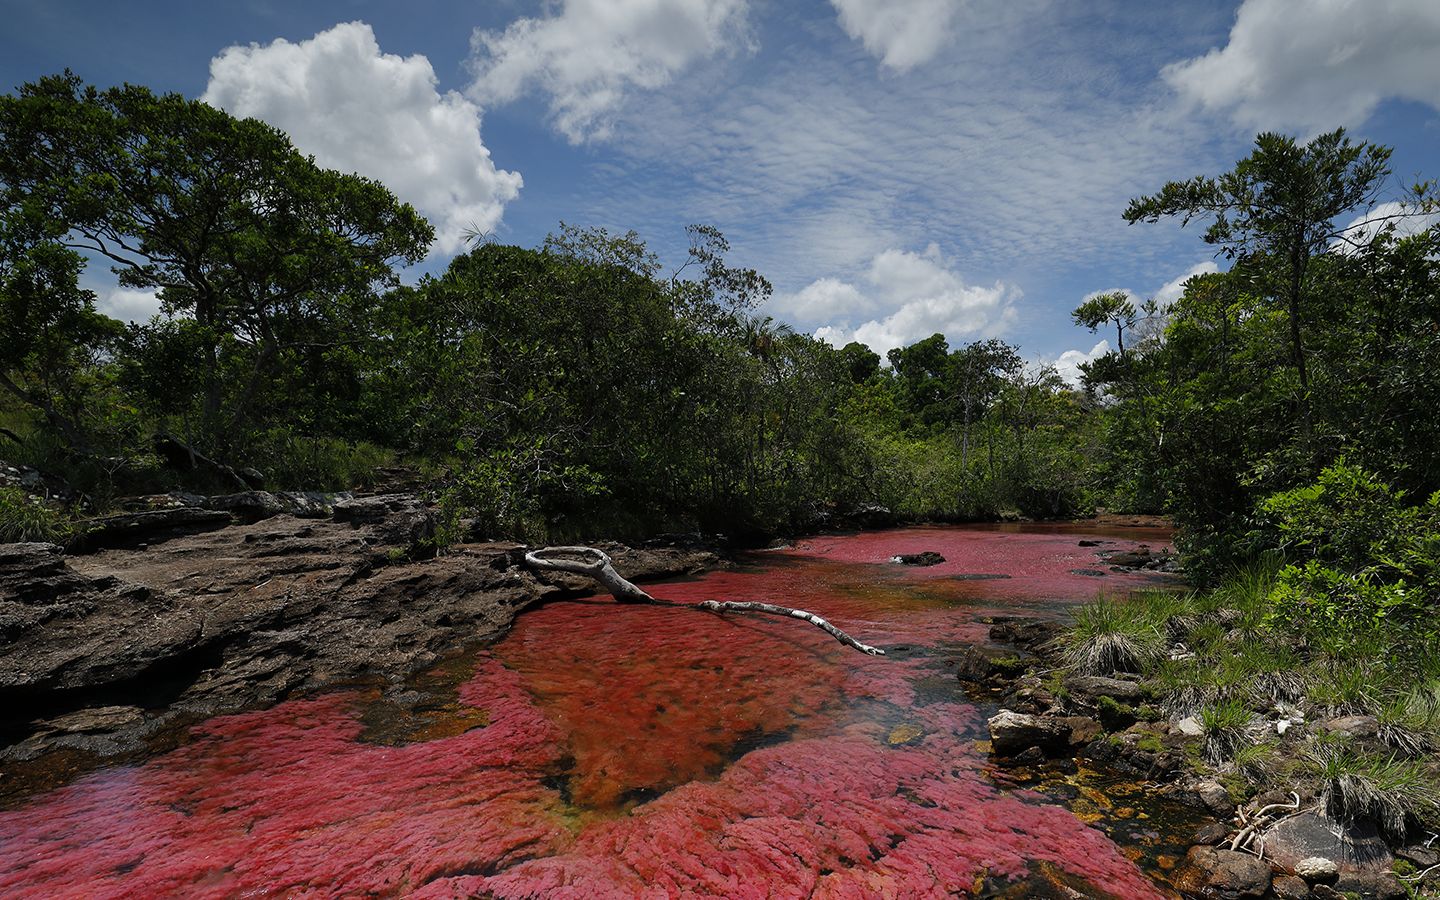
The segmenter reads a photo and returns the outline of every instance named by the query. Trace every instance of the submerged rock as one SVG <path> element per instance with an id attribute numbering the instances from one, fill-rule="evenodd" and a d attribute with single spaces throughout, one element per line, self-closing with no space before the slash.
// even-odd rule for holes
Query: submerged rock
<path id="1" fill-rule="evenodd" d="M 1262 897 L 1269 890 L 1271 881 L 1271 866 L 1251 854 L 1207 846 L 1195 846 L 1190 849 L 1176 876 L 1175 885 L 1182 893 L 1218 900 L 1229 900 L 1233 898 Z"/>
<path id="2" fill-rule="evenodd" d="M 902 554 L 892 557 L 892 561 L 906 565 L 924 567 L 937 565 L 946 562 L 945 557 L 935 551 L 924 551 L 919 553 L 909 554 Z"/>

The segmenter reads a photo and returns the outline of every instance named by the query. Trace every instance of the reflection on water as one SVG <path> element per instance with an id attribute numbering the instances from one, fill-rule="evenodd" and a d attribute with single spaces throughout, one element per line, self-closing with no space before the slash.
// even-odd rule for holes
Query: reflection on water
<path id="1" fill-rule="evenodd" d="M 1166 842 L 1136 800 L 1081 776 L 1024 791 L 992 771 L 983 747 L 985 711 L 967 702 L 946 667 L 947 649 L 985 638 L 979 615 L 1019 609 L 1050 615 L 1093 595 L 1099 579 L 1070 573 L 1097 561 L 1076 539 L 1108 536 L 1053 527 L 916 529 L 813 539 L 785 552 L 760 554 L 742 568 L 651 589 L 670 600 L 753 599 L 812 609 L 860 638 L 894 651 L 884 658 L 864 657 L 797 621 L 589 601 L 552 604 L 523 614 L 510 637 L 488 651 L 457 660 L 396 690 L 334 693 L 211 721 L 194 729 L 186 745 L 142 765 L 99 772 L 0 815 L 0 893 L 9 896 L 229 895 L 256 892 L 440 896 L 575 897 L 698 894 L 726 896 L 1066 896 L 1064 885 L 1085 895 L 1161 896 L 1133 861 L 1141 844 Z M 938 550 L 948 562 L 921 570 L 889 564 L 890 555 Z M 1110 537 L 1118 549 L 1166 536 L 1127 529 Z M 1144 575 L 1107 574 L 1117 591 L 1143 583 Z M 1069 791 L 1080 817 L 1051 802 Z M 1128 846 L 1123 850 L 1086 819 L 1102 823 Z M 1090 813 L 1103 800 L 1125 815 Z"/>

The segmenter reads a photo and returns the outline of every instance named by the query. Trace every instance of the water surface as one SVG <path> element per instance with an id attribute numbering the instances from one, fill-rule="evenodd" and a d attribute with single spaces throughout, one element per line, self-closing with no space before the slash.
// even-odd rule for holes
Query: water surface
<path id="1" fill-rule="evenodd" d="M 942 897 L 965 893 L 1063 897 L 1060 884 L 1093 896 L 1164 897 L 1134 862 L 1146 832 L 1141 811 L 1122 848 L 1087 822 L 1119 792 L 1076 786 L 1078 816 L 1055 803 L 1056 792 L 1019 789 L 987 758 L 983 709 L 966 700 L 945 663 L 955 648 L 984 639 L 990 613 L 1058 615 L 1103 587 L 1119 592 L 1152 579 L 1140 574 L 1073 575 L 1105 568 L 1079 538 L 1113 540 L 1106 550 L 1166 542 L 1166 533 L 1050 526 L 911 529 L 811 539 L 786 550 L 756 555 L 741 568 L 650 588 L 671 601 L 759 600 L 811 609 L 890 655 L 862 656 L 800 621 L 617 604 L 605 599 L 555 603 L 525 612 L 505 641 L 394 688 L 334 692 L 211 721 L 192 729 L 185 745 L 142 764 L 97 772 L 0 814 L 0 895 L 21 897 L 414 895 L 419 896 L 572 897 L 710 895 L 733 897 Z M 948 562 L 927 569 L 894 565 L 889 556 L 936 549 Z"/>

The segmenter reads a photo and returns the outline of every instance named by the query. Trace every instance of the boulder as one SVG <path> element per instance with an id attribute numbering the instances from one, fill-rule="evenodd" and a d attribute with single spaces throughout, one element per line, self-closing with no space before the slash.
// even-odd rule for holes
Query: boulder
<path id="1" fill-rule="evenodd" d="M 1318 873 L 1321 860 L 1333 863 L 1338 874 L 1388 871 L 1393 861 L 1389 848 L 1372 823 L 1359 820 L 1348 823 L 1337 821 L 1313 811 L 1281 820 L 1262 835 L 1260 844 L 1264 853 L 1278 868 L 1308 877 L 1299 870 L 1301 866 Z"/>
<path id="2" fill-rule="evenodd" d="M 1379 724 L 1376 717 L 1367 715 L 1350 715 L 1317 722 L 1316 727 L 1320 730 L 1342 738 L 1353 739 L 1374 737 L 1378 734 Z"/>
<path id="3" fill-rule="evenodd" d="M 1177 873 L 1174 884 L 1183 894 L 1218 900 L 1234 900 L 1238 898 L 1263 897 L 1269 889 L 1271 882 L 1271 868 L 1267 863 L 1252 855 L 1226 849 L 1207 846 L 1195 846 L 1189 850 Z"/>
<path id="4" fill-rule="evenodd" d="M 1316 896 L 1333 895 L 1346 898 L 1357 897 L 1367 900 L 1403 900 L 1409 895 L 1402 883 L 1391 873 L 1358 873 L 1342 876 L 1334 885 L 1316 885 Z"/>
<path id="5" fill-rule="evenodd" d="M 1023 665 L 1023 659 L 1018 651 L 990 646 L 972 645 L 964 647 L 957 660 L 957 676 L 962 682 L 977 683 L 995 683 L 1017 674 Z"/>
<path id="6" fill-rule="evenodd" d="M 1272 880 L 1271 891 L 1278 900 L 1307 900 L 1311 895 L 1310 887 L 1303 879 L 1290 875 L 1279 875 Z"/>
<path id="7" fill-rule="evenodd" d="M 1339 869 L 1336 861 L 1319 856 L 1302 859 L 1292 867 L 1295 875 L 1309 882 L 1328 882 L 1336 880 L 1339 875 Z"/>
<path id="8" fill-rule="evenodd" d="M 1072 728 L 1060 719 L 1015 712 L 1008 709 L 1003 709 L 988 720 L 993 750 L 999 756 L 1015 756 L 1032 747 L 1037 747 L 1046 752 L 1053 752 L 1067 749 Z"/>
<path id="9" fill-rule="evenodd" d="M 1203 736 L 1205 732 L 1203 724 L 1194 716 L 1189 716 L 1181 719 L 1172 726 L 1174 732 L 1185 737 L 1195 738 Z"/>

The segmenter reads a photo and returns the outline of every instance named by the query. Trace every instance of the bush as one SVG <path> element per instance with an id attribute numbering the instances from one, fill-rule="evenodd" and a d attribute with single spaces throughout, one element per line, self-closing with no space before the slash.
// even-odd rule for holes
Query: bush
<path id="1" fill-rule="evenodd" d="M 1102 595 L 1096 602 L 1081 607 L 1076 611 L 1074 627 L 1066 634 L 1062 654 L 1065 664 L 1079 673 L 1089 675 L 1107 675 L 1117 672 L 1142 672 L 1162 655 L 1165 641 L 1157 620 L 1150 610 L 1140 604 L 1122 604 Z"/>
<path id="2" fill-rule="evenodd" d="M 0 489 L 0 542 L 6 543 L 15 542 L 40 541 L 56 543 L 64 542 L 71 534 L 69 523 L 60 513 L 18 488 L 5 487 Z"/>

